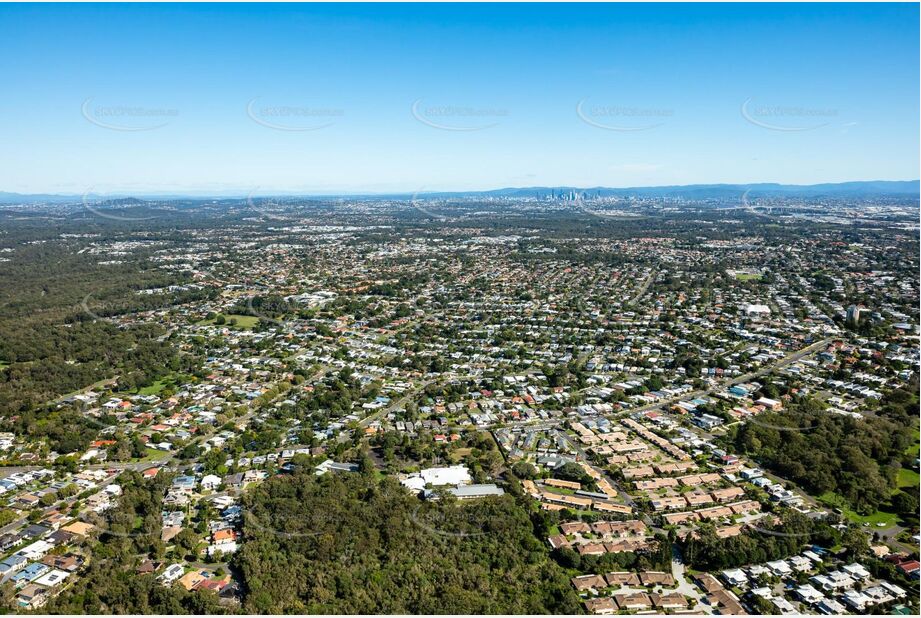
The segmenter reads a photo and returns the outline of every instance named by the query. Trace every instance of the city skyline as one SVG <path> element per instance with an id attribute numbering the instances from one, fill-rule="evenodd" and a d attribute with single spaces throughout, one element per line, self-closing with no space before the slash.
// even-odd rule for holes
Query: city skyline
<path id="1" fill-rule="evenodd" d="M 369 192 L 347 191 L 326 193 L 305 191 L 267 190 L 261 187 L 251 187 L 247 190 L 220 190 L 211 192 L 194 188 L 186 191 L 134 191 L 126 190 L 107 192 L 97 191 L 92 186 L 82 193 L 19 193 L 0 190 L 0 202 L 29 201 L 43 201 L 102 200 L 126 197 L 199 200 L 214 199 L 247 199 L 259 197 L 300 198 L 367 198 L 376 199 L 399 198 L 455 197 L 462 198 L 490 197 L 508 199 L 533 197 L 546 198 L 639 197 L 656 198 L 681 196 L 686 193 L 704 191 L 714 197 L 734 191 L 740 199 L 744 192 L 754 196 L 801 197 L 910 197 L 917 193 L 921 180 L 917 179 L 899 180 L 858 180 L 834 183 L 792 184 L 765 182 L 741 183 L 707 183 L 676 185 L 654 185 L 623 187 L 591 186 L 578 187 L 569 185 L 545 186 L 493 187 L 480 190 L 454 191 L 428 187 L 414 191 L 393 191 Z"/>

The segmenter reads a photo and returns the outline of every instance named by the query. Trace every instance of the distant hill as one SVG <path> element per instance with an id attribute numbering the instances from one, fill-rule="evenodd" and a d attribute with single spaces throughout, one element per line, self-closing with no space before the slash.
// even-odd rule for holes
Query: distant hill
<path id="1" fill-rule="evenodd" d="M 413 194 L 417 197 L 541 197 L 570 192 L 583 192 L 591 196 L 655 198 L 680 198 L 692 200 L 727 199 L 737 198 L 747 191 L 751 197 L 858 198 L 889 197 L 918 197 L 921 192 L 921 180 L 895 181 L 881 181 L 877 180 L 807 185 L 794 185 L 774 183 L 727 184 L 704 184 L 617 188 L 611 187 L 576 187 L 572 186 L 503 188 L 483 191 L 440 192 L 436 191 Z M 25 194 L 0 192 L 0 204 L 45 203 L 81 202 L 83 195 L 45 194 Z M 182 198 L 197 200 L 219 197 L 199 194 L 184 196 L 172 195 L 159 197 Z M 407 193 L 365 195 L 364 197 L 375 197 L 408 198 L 413 196 Z M 299 195 L 289 192 L 277 192 L 288 197 L 321 197 L 317 195 Z M 90 195 L 89 199 L 96 203 L 102 196 Z M 118 197 L 111 196 L 109 202 L 117 206 Z M 158 199 L 153 196 L 143 196 L 147 199 Z M 324 197 L 339 197 L 327 193 Z M 232 199 L 223 195 L 222 200 Z"/>
<path id="2" fill-rule="evenodd" d="M 544 187 L 508 188 L 479 192 L 482 196 L 505 197 L 530 197 L 573 191 L 606 197 L 628 197 L 706 199 L 736 198 L 748 190 L 750 196 L 773 197 L 872 197 L 893 196 L 918 197 L 921 190 L 921 183 L 917 180 L 903 181 L 860 181 L 806 185 L 789 185 L 774 183 L 682 185 L 620 188 L 602 187 Z"/>
<path id="3" fill-rule="evenodd" d="M 81 199 L 80 195 L 41 194 L 25 194 L 6 192 L 0 191 L 0 203 L 10 204 L 47 202 L 48 203 L 63 203 L 76 201 Z"/>

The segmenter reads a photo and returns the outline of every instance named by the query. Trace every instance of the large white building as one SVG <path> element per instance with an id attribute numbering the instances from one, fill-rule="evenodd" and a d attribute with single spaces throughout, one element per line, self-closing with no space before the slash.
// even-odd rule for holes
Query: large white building
<path id="1" fill-rule="evenodd" d="M 435 467 L 422 470 L 418 473 L 409 475 L 401 480 L 401 484 L 412 490 L 421 491 L 429 485 L 434 487 L 450 485 L 455 486 L 466 485 L 472 482 L 467 466 L 461 465 L 446 467 Z"/>
<path id="2" fill-rule="evenodd" d="M 761 304 L 746 304 L 743 309 L 744 312 L 747 317 L 760 318 L 770 316 L 771 310 L 767 305 Z"/>

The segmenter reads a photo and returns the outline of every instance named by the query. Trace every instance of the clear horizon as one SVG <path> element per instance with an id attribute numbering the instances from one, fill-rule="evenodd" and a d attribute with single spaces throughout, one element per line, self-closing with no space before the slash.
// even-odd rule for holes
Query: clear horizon
<path id="1" fill-rule="evenodd" d="M 102 192 L 89 190 L 83 193 L 49 192 L 22 193 L 5 191 L 0 186 L 0 194 L 45 195 L 60 197 L 113 197 L 179 198 L 202 199 L 213 198 L 228 199 L 254 197 L 381 197 L 411 195 L 409 191 L 373 192 L 347 192 L 316 193 L 281 190 L 244 191 L 227 189 L 222 192 L 208 192 L 202 189 L 189 189 L 185 193 L 178 191 L 166 191 L 160 192 L 143 190 L 132 192 L 120 190 Z M 419 196 L 448 193 L 469 194 L 495 191 L 510 190 L 564 189 L 589 190 L 597 189 L 618 190 L 663 188 L 669 185 L 643 185 L 618 187 L 612 186 L 579 186 L 568 184 L 551 186 L 541 185 L 512 186 L 462 190 L 431 188 L 416 192 Z M 675 187 L 700 187 L 773 185 L 807 188 L 822 185 L 836 185 L 854 183 L 865 183 L 888 182 L 898 183 L 921 182 L 919 178 L 886 180 L 878 179 L 844 181 L 828 183 L 821 182 L 806 184 L 777 183 L 769 181 L 761 182 L 695 183 L 683 185 L 671 185 Z"/>
<path id="2" fill-rule="evenodd" d="M 0 102 L 0 129 L 8 146 L 0 156 L 0 191 L 33 194 L 347 195 L 478 191 L 512 187 L 631 187 L 702 184 L 818 184 L 856 181 L 917 179 L 919 163 L 918 4 L 695 5 L 504 5 L 0 5 L 0 41 L 6 97 Z"/>

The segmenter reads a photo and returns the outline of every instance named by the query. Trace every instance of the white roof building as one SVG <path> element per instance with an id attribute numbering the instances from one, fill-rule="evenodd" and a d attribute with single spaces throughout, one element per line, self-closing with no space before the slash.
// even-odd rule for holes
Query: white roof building
<path id="1" fill-rule="evenodd" d="M 440 485 L 465 485 L 471 482 L 470 473 L 466 466 L 458 465 L 460 466 L 450 466 L 446 468 L 427 468 L 419 473 L 425 481 L 426 485 L 430 484 L 436 487 Z"/>
<path id="2" fill-rule="evenodd" d="M 221 484 L 221 480 L 218 476 L 211 474 L 206 475 L 202 478 L 200 483 L 202 488 L 208 489 L 212 489 L 217 487 Z"/>
<path id="3" fill-rule="evenodd" d="M 166 568 L 162 574 L 157 578 L 164 582 L 170 583 L 176 580 L 184 574 L 184 567 L 180 564 L 173 564 Z"/>
<path id="4" fill-rule="evenodd" d="M 412 475 L 401 481 L 406 486 L 412 488 L 418 485 L 420 479 L 422 482 L 422 488 L 428 485 L 436 486 L 455 485 L 453 486 L 471 484 L 472 479 L 466 466 L 461 465 L 446 467 L 437 467 L 425 469 L 416 474 Z"/>
<path id="5" fill-rule="evenodd" d="M 42 540 L 38 540 L 20 550 L 18 553 L 29 560 L 36 560 L 45 556 L 53 547 L 52 543 Z"/>
<path id="6" fill-rule="evenodd" d="M 740 587 L 748 584 L 748 578 L 744 572 L 740 569 L 730 569 L 722 572 L 723 579 L 732 586 Z"/>
<path id="7" fill-rule="evenodd" d="M 842 598 L 846 604 L 859 611 L 863 611 L 872 601 L 871 599 L 862 593 L 855 590 L 849 590 L 843 594 Z"/>
<path id="8" fill-rule="evenodd" d="M 824 600 L 824 596 L 816 589 L 812 586 L 807 584 L 797 587 L 796 592 L 797 596 L 805 602 L 811 604 L 817 604 Z"/>
<path id="9" fill-rule="evenodd" d="M 816 553 L 811 550 L 805 550 L 802 555 L 818 565 L 822 562 L 822 558 Z"/>
<path id="10" fill-rule="evenodd" d="M 846 608 L 844 605 L 833 599 L 824 598 L 815 608 L 820 612 L 827 615 L 842 615 L 846 613 Z"/>
<path id="11" fill-rule="evenodd" d="M 54 569 L 33 581 L 34 583 L 43 586 L 54 587 L 62 582 L 72 574 L 65 571 L 57 569 Z"/>
<path id="12" fill-rule="evenodd" d="M 768 561 L 767 565 L 771 572 L 778 576 L 785 576 L 791 574 L 792 570 L 790 566 L 785 561 L 781 560 L 769 562 Z"/>
<path id="13" fill-rule="evenodd" d="M 227 554 L 236 552 L 238 548 L 238 544 L 234 541 L 230 542 L 213 545 L 209 545 L 207 548 L 207 553 L 209 557 L 213 557 L 216 553 Z"/>
<path id="14" fill-rule="evenodd" d="M 794 556 L 787 559 L 788 563 L 797 571 L 805 572 L 811 570 L 813 566 L 811 561 L 807 557 L 802 555 Z"/>
<path id="15" fill-rule="evenodd" d="M 744 307 L 744 312 L 748 315 L 769 315 L 771 312 L 770 308 L 766 305 L 762 304 L 749 304 Z"/>
<path id="16" fill-rule="evenodd" d="M 779 612 L 783 615 L 792 615 L 797 614 L 796 608 L 788 601 L 782 597 L 773 597 L 771 600 L 772 603 Z"/>
<path id="17" fill-rule="evenodd" d="M 862 580 L 870 577 L 869 571 L 862 565 L 856 562 L 851 564 L 843 566 L 841 570 L 842 570 L 853 577 Z"/>

